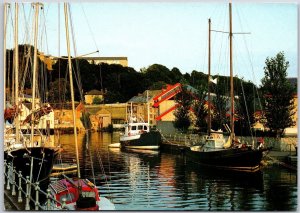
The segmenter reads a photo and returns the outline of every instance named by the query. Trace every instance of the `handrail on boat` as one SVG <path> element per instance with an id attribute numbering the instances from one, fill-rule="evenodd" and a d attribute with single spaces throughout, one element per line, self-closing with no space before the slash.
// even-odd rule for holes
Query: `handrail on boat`
<path id="1" fill-rule="evenodd" d="M 5 159 L 4 162 L 4 185 L 6 185 L 6 190 L 11 190 L 11 195 L 13 196 L 17 196 L 18 203 L 22 203 L 23 201 L 23 195 L 25 198 L 25 210 L 30 210 L 31 206 L 30 207 L 30 202 L 31 200 L 34 204 L 34 209 L 31 210 L 34 210 L 54 210 L 52 206 L 52 208 L 50 208 L 51 201 L 52 201 L 57 204 L 60 204 L 62 208 L 60 209 L 59 207 L 59 210 L 71 210 L 66 204 L 66 199 L 61 200 L 64 202 L 57 201 L 51 194 L 51 191 L 48 187 L 47 192 L 45 192 L 39 188 L 39 184 L 41 183 L 37 182 L 33 183 L 34 182 L 30 182 L 29 176 L 26 176 L 26 178 L 24 178 L 21 171 L 17 172 L 15 168 L 10 162 L 8 163 Z M 43 205 L 38 201 L 40 201 L 39 197 L 41 194 L 46 196 L 46 201 Z M 35 190 L 35 198 L 32 197 L 30 192 L 32 188 Z M 25 182 L 26 186 L 26 191 L 23 190 L 22 186 Z"/>

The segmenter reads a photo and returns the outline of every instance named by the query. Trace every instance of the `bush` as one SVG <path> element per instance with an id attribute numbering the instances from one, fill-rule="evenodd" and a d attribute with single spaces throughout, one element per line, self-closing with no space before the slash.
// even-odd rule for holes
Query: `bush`
<path id="1" fill-rule="evenodd" d="M 94 97 L 93 100 L 93 104 L 101 104 L 102 103 L 102 99 L 99 97 Z"/>

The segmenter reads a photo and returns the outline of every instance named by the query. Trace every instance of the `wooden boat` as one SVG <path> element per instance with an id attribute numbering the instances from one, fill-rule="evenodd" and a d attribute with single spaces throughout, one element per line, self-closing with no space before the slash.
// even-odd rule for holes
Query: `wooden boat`
<path id="1" fill-rule="evenodd" d="M 190 147 L 186 152 L 190 159 L 202 165 L 207 167 L 212 168 L 243 171 L 248 172 L 253 172 L 258 170 L 263 156 L 263 152 L 269 149 L 259 147 L 257 148 L 238 142 L 234 134 L 234 105 L 233 82 L 232 50 L 232 38 L 231 3 L 229 3 L 229 8 L 230 24 L 229 28 L 230 54 L 230 81 L 231 85 L 230 94 L 231 102 L 230 125 L 230 129 L 228 128 L 230 135 L 227 141 L 216 134 L 212 134 L 211 129 L 211 122 L 210 93 L 208 90 L 208 110 L 209 116 L 208 131 L 208 135 L 203 145 Z M 209 18 L 209 46 L 208 69 L 208 84 L 210 81 L 210 41 L 211 25 L 211 21 Z"/>

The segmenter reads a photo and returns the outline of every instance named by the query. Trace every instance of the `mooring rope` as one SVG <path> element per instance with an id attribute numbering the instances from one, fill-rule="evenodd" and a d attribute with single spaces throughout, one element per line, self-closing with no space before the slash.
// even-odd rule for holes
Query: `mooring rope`
<path id="1" fill-rule="evenodd" d="M 276 163 L 280 165 L 288 168 L 293 170 L 297 170 L 297 168 L 293 166 L 278 160 L 279 159 L 276 159 L 273 157 L 269 155 L 265 155 L 265 157 L 273 161 L 272 162 L 272 163 Z"/>

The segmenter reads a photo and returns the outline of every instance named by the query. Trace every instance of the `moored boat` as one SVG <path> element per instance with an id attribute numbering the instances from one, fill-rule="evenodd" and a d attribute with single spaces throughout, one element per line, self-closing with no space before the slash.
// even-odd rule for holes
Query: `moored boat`
<path id="1" fill-rule="evenodd" d="M 268 150 L 270 150 L 262 147 L 253 147 L 250 145 L 240 143 L 237 139 L 234 133 L 234 110 L 233 77 L 232 54 L 232 30 L 231 3 L 229 3 L 229 15 L 230 21 L 229 28 L 230 54 L 230 86 L 231 84 L 230 93 L 231 104 L 230 107 L 230 129 L 226 124 L 225 127 L 230 134 L 226 142 L 221 132 L 216 134 L 211 132 L 211 107 L 210 92 L 208 89 L 208 135 L 202 145 L 193 146 L 186 150 L 187 156 L 195 162 L 207 167 L 215 169 L 238 170 L 238 171 L 253 172 L 259 170 L 261 161 L 263 156 L 263 152 Z M 210 82 L 210 41 L 211 25 L 211 21 L 209 18 L 209 42 L 208 73 L 208 85 Z"/>
<path id="2" fill-rule="evenodd" d="M 48 135 L 43 135 L 39 129 L 38 123 L 41 121 L 43 116 L 49 114 L 53 109 L 47 104 L 47 112 L 45 109 L 36 111 L 36 106 L 41 104 L 40 101 L 36 101 L 36 84 L 37 80 L 36 76 L 38 59 L 37 60 L 38 15 L 39 5 L 35 4 L 35 16 L 34 20 L 35 24 L 34 31 L 34 47 L 33 68 L 30 72 L 30 77 L 32 85 L 32 93 L 31 100 L 29 100 L 31 107 L 31 114 L 29 114 L 25 121 L 20 118 L 26 114 L 23 107 L 25 100 L 21 98 L 22 90 L 24 89 L 20 81 L 20 73 L 24 73 L 19 68 L 19 56 L 18 45 L 18 3 L 15 3 L 14 34 L 14 55 L 13 60 L 15 65 L 12 70 L 6 69 L 6 66 L 4 73 L 13 72 L 14 78 L 10 78 L 13 83 L 11 88 L 15 93 L 9 97 L 4 98 L 5 107 L 4 120 L 6 123 L 5 127 L 4 146 L 4 160 L 13 167 L 14 167 L 17 173 L 21 172 L 22 177 L 26 177 L 28 176 L 31 183 L 39 182 L 41 189 L 46 190 L 47 185 L 54 161 L 60 150 L 60 148 L 50 144 Z M 30 133 L 28 136 L 22 132 L 22 128 L 25 123 L 30 127 Z M 23 57 L 28 61 L 30 57 L 29 56 Z M 23 190 L 26 186 L 23 182 Z M 8 82 L 6 86 L 10 85 Z M 9 101 L 5 98 L 10 99 Z"/>
<path id="3" fill-rule="evenodd" d="M 125 129 L 124 134 L 121 135 L 120 138 L 121 147 L 124 147 L 134 149 L 149 149 L 158 150 L 160 147 L 161 140 L 161 136 L 160 132 L 152 130 L 150 130 L 150 125 L 149 127 L 148 123 L 142 122 L 129 122 L 129 123 L 125 125 Z"/>
<path id="4" fill-rule="evenodd" d="M 158 150 L 162 141 L 160 132 L 156 130 L 151 130 L 149 122 L 146 122 L 140 117 L 133 115 L 132 110 L 132 102 L 131 104 L 130 113 L 128 113 L 128 123 L 125 124 L 125 129 L 124 133 L 120 135 L 120 141 L 121 147 L 125 148 L 138 149 L 145 149 Z"/>

